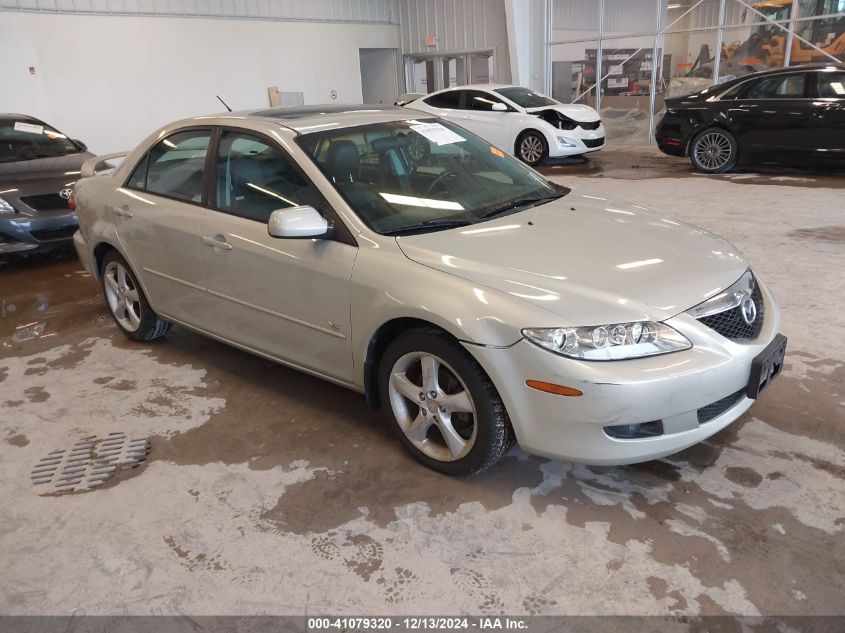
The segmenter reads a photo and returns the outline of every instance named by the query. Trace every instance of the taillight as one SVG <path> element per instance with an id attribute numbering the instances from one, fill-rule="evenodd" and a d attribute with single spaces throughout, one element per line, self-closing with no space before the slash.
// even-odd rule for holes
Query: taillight
<path id="1" fill-rule="evenodd" d="M 68 199 L 68 206 L 71 210 L 75 210 L 76 208 L 76 204 L 75 199 L 73 191 Z"/>

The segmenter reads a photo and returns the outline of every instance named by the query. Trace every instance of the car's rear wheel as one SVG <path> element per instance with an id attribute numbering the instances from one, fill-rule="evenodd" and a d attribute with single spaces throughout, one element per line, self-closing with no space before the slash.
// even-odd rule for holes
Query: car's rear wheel
<path id="1" fill-rule="evenodd" d="M 548 158 L 548 145 L 543 135 L 535 131 L 530 130 L 521 134 L 516 143 L 516 154 L 518 158 L 527 164 L 533 167 L 539 165 Z"/>
<path id="2" fill-rule="evenodd" d="M 404 333 L 389 344 L 380 362 L 379 388 L 386 415 L 402 443 L 417 460 L 433 469 L 452 475 L 465 476 L 479 472 L 495 464 L 514 444 L 513 433 L 503 404 L 493 384 L 473 358 L 447 335 L 435 329 L 419 329 Z"/>
<path id="3" fill-rule="evenodd" d="M 134 273 L 121 255 L 115 251 L 111 251 L 103 258 L 101 270 L 101 280 L 106 301 L 114 321 L 128 338 L 138 341 L 150 341 L 164 336 L 170 327 L 170 323 L 161 318 L 151 309 Z"/>
<path id="4" fill-rule="evenodd" d="M 705 173 L 722 173 L 728 171 L 735 165 L 737 157 L 737 142 L 731 133 L 720 128 L 711 128 L 701 132 L 693 139 L 690 149 L 690 158 L 693 165 L 698 171 Z"/>

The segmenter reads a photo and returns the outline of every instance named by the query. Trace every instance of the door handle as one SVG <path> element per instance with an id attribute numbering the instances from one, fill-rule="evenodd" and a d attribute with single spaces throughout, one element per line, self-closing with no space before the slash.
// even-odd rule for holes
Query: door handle
<path id="1" fill-rule="evenodd" d="M 212 247 L 219 248 L 226 250 L 232 250 L 232 245 L 226 241 L 223 235 L 218 234 L 214 236 L 202 236 L 202 242 L 207 245 Z"/>
<path id="2" fill-rule="evenodd" d="M 115 214 L 122 217 L 129 218 L 133 217 L 133 214 L 128 205 L 124 204 L 118 207 L 112 207 Z"/>

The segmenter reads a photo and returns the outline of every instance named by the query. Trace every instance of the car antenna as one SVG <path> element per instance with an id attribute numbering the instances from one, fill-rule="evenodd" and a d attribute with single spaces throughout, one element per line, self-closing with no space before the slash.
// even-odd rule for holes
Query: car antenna
<path id="1" fill-rule="evenodd" d="M 232 112 L 232 110 L 224 100 L 218 95 L 216 95 L 217 99 L 224 105 L 229 112 Z"/>

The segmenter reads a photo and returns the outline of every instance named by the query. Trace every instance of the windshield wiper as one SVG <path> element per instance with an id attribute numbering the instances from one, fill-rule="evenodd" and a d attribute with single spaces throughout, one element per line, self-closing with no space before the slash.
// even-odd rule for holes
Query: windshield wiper
<path id="1" fill-rule="evenodd" d="M 432 219 L 424 221 L 384 232 L 383 235 L 400 235 L 405 233 L 418 231 L 433 228 L 447 228 L 471 225 L 474 222 L 464 219 Z"/>
<path id="2" fill-rule="evenodd" d="M 510 201 L 501 206 L 489 210 L 480 215 L 480 219 L 486 219 L 506 212 L 521 207 L 531 204 L 536 204 L 553 200 L 563 197 L 566 193 L 555 193 L 555 194 L 539 196 L 532 196 L 520 198 Z"/>

